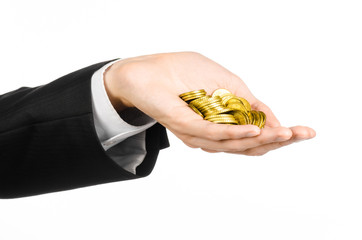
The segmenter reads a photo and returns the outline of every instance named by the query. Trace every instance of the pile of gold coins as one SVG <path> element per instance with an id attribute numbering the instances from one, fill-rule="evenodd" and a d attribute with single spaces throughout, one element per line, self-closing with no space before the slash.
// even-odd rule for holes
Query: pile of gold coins
<path id="1" fill-rule="evenodd" d="M 263 128 L 266 120 L 266 116 L 264 112 L 252 110 L 249 102 L 245 99 L 234 95 L 226 89 L 219 89 L 215 90 L 211 96 L 206 94 L 206 90 L 200 89 L 202 90 L 193 91 L 184 93 L 178 96 L 187 103 L 191 109 L 192 109 L 204 119 L 212 122 L 221 124 L 244 125 L 250 124 L 258 126 L 259 128 Z"/>

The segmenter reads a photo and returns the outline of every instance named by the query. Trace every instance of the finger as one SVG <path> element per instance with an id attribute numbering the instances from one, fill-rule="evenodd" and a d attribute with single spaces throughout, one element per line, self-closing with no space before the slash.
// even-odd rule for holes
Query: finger
<path id="1" fill-rule="evenodd" d="M 188 136 L 196 138 L 206 139 L 212 141 L 228 140 L 233 139 L 238 139 L 256 136 L 260 134 L 260 128 L 254 125 L 235 125 L 217 124 L 203 119 L 187 107 L 187 111 L 182 111 L 182 115 L 178 115 L 181 113 L 174 114 L 177 116 L 181 116 L 183 117 L 173 118 L 173 122 L 168 122 L 164 124 L 160 122 L 177 135 L 184 136 Z"/>
<path id="2" fill-rule="evenodd" d="M 309 127 L 303 126 L 295 126 L 290 128 L 292 130 L 293 134 L 293 138 L 294 138 L 298 141 L 300 141 L 314 138 L 316 135 L 316 134 L 315 130 Z"/>
<path id="3" fill-rule="evenodd" d="M 253 156 L 260 156 L 265 154 L 270 151 L 275 150 L 282 147 L 301 141 L 306 140 L 313 138 L 316 134 L 314 130 L 308 127 L 297 126 L 295 127 L 290 128 L 293 133 L 293 135 L 289 140 L 285 141 L 271 143 L 260 146 L 253 148 L 247 149 L 246 151 L 238 152 L 239 153 L 234 152 L 233 153 L 246 155 Z"/>
<path id="4" fill-rule="evenodd" d="M 275 142 L 267 144 L 253 148 L 248 149 L 244 151 L 235 152 L 229 151 L 225 153 L 227 153 L 243 155 L 252 156 L 261 156 L 265 154 L 270 151 L 286 146 L 296 142 L 296 140 L 294 139 L 290 139 L 285 141 L 279 142 Z"/>
<path id="5" fill-rule="evenodd" d="M 281 127 L 276 128 L 271 128 L 263 129 L 260 135 L 255 137 L 235 139 L 217 141 L 191 136 L 178 136 L 184 143 L 191 146 L 210 150 L 214 151 L 231 152 L 239 152 L 244 151 L 250 148 L 253 148 L 270 143 L 276 142 L 285 141 L 291 138 L 292 134 L 291 130 L 287 128 Z"/>

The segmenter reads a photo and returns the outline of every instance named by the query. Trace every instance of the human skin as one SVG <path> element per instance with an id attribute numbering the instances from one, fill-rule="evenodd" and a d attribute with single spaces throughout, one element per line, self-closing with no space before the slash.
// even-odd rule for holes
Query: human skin
<path id="1" fill-rule="evenodd" d="M 117 62 L 107 69 L 104 75 L 106 90 L 112 104 L 118 112 L 130 107 L 135 107 L 151 117 L 164 126 L 191 148 L 200 148 L 205 151 L 213 153 L 218 152 L 223 152 L 248 155 L 262 155 L 270 151 L 296 142 L 313 138 L 316 134 L 314 130 L 306 126 L 283 127 L 273 113 L 270 108 L 256 98 L 241 79 L 231 72 L 215 62 L 198 53 L 192 52 L 180 52 L 176 53 L 164 53 L 128 58 Z M 180 93 L 196 90 L 205 89 L 208 94 L 219 88 L 227 89 L 234 94 L 248 100 L 253 109 L 264 112 L 266 116 L 265 128 L 261 129 L 253 125 L 229 125 L 217 124 L 204 120 L 192 111 L 184 101 L 179 98 Z"/>

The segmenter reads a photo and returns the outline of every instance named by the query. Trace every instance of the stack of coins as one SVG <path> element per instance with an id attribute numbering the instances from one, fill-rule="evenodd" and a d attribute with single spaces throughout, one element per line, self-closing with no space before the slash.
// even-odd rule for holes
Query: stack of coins
<path id="1" fill-rule="evenodd" d="M 219 89 L 215 90 L 211 96 L 207 95 L 205 90 L 201 90 L 193 91 L 184 93 L 179 95 L 181 99 L 188 103 L 189 107 L 198 114 L 206 120 L 216 123 L 224 124 L 243 125 L 252 124 L 262 128 L 265 126 L 266 116 L 262 111 L 258 111 L 252 110 L 249 102 L 245 99 L 234 95 L 226 89 Z"/>
<path id="2" fill-rule="evenodd" d="M 204 89 L 200 89 L 202 90 L 193 91 L 181 94 L 181 95 L 178 96 L 181 98 L 186 102 L 190 102 L 192 100 L 200 98 L 206 96 L 206 91 Z"/>

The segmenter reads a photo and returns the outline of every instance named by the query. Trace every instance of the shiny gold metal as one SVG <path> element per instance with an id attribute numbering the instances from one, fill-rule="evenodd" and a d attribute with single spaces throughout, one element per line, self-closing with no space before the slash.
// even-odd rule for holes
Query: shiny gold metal
<path id="1" fill-rule="evenodd" d="M 212 96 L 207 95 L 205 90 L 201 89 L 201 90 L 192 91 L 185 93 L 179 95 L 181 99 L 189 103 L 189 107 L 195 112 L 206 120 L 216 123 L 221 124 L 228 124 L 235 125 L 233 124 L 243 125 L 252 124 L 257 126 L 260 128 L 264 128 L 266 120 L 266 116 L 264 112 L 260 111 L 252 110 L 249 102 L 244 98 L 233 95 L 231 92 L 225 89 L 218 89 L 213 92 Z"/>

